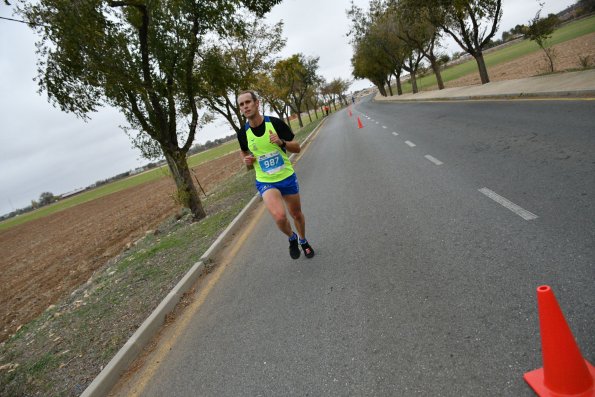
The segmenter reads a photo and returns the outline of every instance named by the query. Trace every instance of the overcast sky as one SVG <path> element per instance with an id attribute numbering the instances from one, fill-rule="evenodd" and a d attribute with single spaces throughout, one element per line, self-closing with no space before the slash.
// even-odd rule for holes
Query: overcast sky
<path id="1" fill-rule="evenodd" d="M 36 74 L 35 36 L 27 25 L 0 19 L 0 215 L 27 206 L 43 192 L 48 191 L 56 195 L 80 188 L 147 163 L 131 145 L 129 139 L 119 127 L 126 123 L 116 109 L 103 108 L 86 123 L 51 106 L 45 94 L 39 96 L 36 83 L 32 80 Z M 284 20 L 284 35 L 288 42 L 280 56 L 285 57 L 300 52 L 308 56 L 319 56 L 320 74 L 328 80 L 335 78 L 351 79 L 350 61 L 352 50 L 346 35 L 350 25 L 345 12 L 350 0 L 285 0 L 274 8 L 266 17 L 269 24 Z M 504 13 L 497 39 L 505 31 L 520 23 L 525 23 L 533 17 L 539 6 L 537 0 L 503 0 Z M 197 132 L 197 142 L 201 143 L 232 134 L 233 130 L 220 120 Z M 544 14 L 561 11 L 576 0 L 546 0 Z M 13 17 L 11 10 L 0 2 L 0 17 Z M 356 81 L 352 86 L 353 91 L 370 86 L 369 81 Z M 461 51 L 450 39 L 446 44 L 446 52 Z M 355 0 L 356 4 L 367 10 L 368 0 Z"/>

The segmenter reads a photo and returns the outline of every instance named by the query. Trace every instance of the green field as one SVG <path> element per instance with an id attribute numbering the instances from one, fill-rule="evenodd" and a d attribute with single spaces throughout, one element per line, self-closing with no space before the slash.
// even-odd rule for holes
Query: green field
<path id="1" fill-rule="evenodd" d="M 149 171 L 107 184 L 60 201 L 31 212 L 15 217 L 9 219 L 0 223 L 0 230 L 5 230 L 10 228 L 75 206 L 120 191 L 165 177 L 169 177 L 169 171 L 167 166 L 163 166 Z M 238 142 L 234 139 L 216 147 L 189 157 L 188 164 L 191 168 L 198 165 L 230 153 L 239 149 Z M 310 126 L 308 115 L 302 117 L 304 125 L 303 131 L 311 131 L 312 127 L 317 125 L 315 116 L 312 111 L 313 122 Z M 298 120 L 291 120 L 291 125 L 294 131 L 299 131 Z M 304 134 L 298 134 L 298 137 Z"/>
<path id="2" fill-rule="evenodd" d="M 490 53 L 484 54 L 484 58 L 489 72 L 489 68 L 502 63 L 508 62 L 534 52 L 541 50 L 535 42 L 527 39 L 520 42 Z M 595 15 L 591 17 L 569 23 L 561 27 L 554 32 L 550 41 L 551 45 L 555 45 L 587 34 L 595 32 Z M 478 73 L 476 60 L 472 59 L 461 64 L 449 67 L 442 71 L 442 80 L 446 83 L 472 73 Z M 418 87 L 421 91 L 424 88 L 435 87 L 437 84 L 434 73 L 418 79 Z M 411 92 L 411 85 L 407 83 L 403 84 L 403 93 Z M 395 96 L 397 90 L 393 87 Z"/>
<path id="3" fill-rule="evenodd" d="M 168 176 L 169 171 L 166 165 L 149 171 L 107 184 L 60 201 L 53 204 L 25 214 L 12 218 L 0 223 L 0 230 L 4 230 L 63 210 L 128 188 L 136 186 Z M 200 164 L 232 152 L 238 149 L 237 141 L 233 140 L 216 147 L 189 157 L 188 160 L 189 167 L 194 167 Z"/>

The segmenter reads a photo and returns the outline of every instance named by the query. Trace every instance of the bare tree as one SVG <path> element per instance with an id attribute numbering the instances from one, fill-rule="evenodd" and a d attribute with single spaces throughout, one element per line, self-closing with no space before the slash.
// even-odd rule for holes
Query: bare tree
<path id="1" fill-rule="evenodd" d="M 535 41 L 545 54 L 549 63 L 550 73 L 555 71 L 554 63 L 555 55 L 555 51 L 552 47 L 549 40 L 556 26 L 559 22 L 558 18 L 554 14 L 550 14 L 547 18 L 541 18 L 540 15 L 544 4 L 540 3 L 541 7 L 529 24 L 526 35 L 530 40 Z"/>
<path id="2" fill-rule="evenodd" d="M 489 77 L 482 51 L 495 35 L 502 17 L 501 0 L 419 0 L 415 2 L 417 8 L 423 8 L 423 15 L 435 26 L 452 37 L 463 50 L 473 56 L 477 64 L 482 84 L 489 83 Z"/>

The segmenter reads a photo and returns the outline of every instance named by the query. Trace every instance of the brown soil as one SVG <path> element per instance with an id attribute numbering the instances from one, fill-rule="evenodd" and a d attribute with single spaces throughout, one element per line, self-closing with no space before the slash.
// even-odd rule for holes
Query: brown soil
<path id="1" fill-rule="evenodd" d="M 18 327 L 36 317 L 50 305 L 88 280 L 95 270 L 103 266 L 108 260 L 122 251 L 126 245 L 135 241 L 168 217 L 175 214 L 181 208 L 171 199 L 176 187 L 172 179 L 167 177 L 94 200 L 28 223 L 0 232 L 0 312 L 1 316 L 0 331 L 0 342 L 16 331 Z M 239 155 L 235 152 L 193 168 L 206 192 L 212 191 L 217 184 L 238 172 L 242 167 Z"/>
<path id="2" fill-rule="evenodd" d="M 524 78 L 542 74 L 550 72 L 549 63 L 543 51 L 539 51 L 515 60 L 488 68 L 488 72 L 490 81 L 499 81 Z M 591 66 L 595 65 L 595 33 L 591 33 L 554 46 L 555 53 L 554 66 L 556 72 L 583 68 L 578 56 L 589 56 Z M 447 87 L 455 87 L 473 85 L 481 83 L 478 73 L 474 73 L 444 84 Z"/>

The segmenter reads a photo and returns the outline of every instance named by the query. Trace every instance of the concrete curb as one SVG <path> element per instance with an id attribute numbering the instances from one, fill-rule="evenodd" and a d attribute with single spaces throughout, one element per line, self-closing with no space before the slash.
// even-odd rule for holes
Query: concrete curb
<path id="1" fill-rule="evenodd" d="M 595 90 L 577 90 L 573 91 L 536 92 L 521 92 L 517 93 L 495 94 L 473 95 L 463 96 L 441 97 L 416 98 L 406 99 L 387 99 L 377 100 L 373 98 L 374 102 L 379 103 L 390 102 L 388 103 L 401 102 L 416 102 L 439 101 L 464 100 L 478 100 L 493 99 L 497 100 L 533 98 L 570 98 L 595 97 Z"/>
<path id="2" fill-rule="evenodd" d="M 187 273 L 136 331 L 106 366 L 80 396 L 83 397 L 107 396 L 113 387 L 124 373 L 145 347 L 157 333 L 164 322 L 167 314 L 173 310 L 182 296 L 204 272 L 205 265 L 201 262 L 197 262 Z"/>
<path id="3" fill-rule="evenodd" d="M 205 264 L 210 263 L 215 255 L 223 250 L 227 242 L 231 240 L 233 236 L 247 218 L 249 213 L 262 201 L 261 196 L 257 193 L 218 237 L 215 241 L 172 290 L 130 338 L 81 395 L 81 397 L 98 397 L 107 396 L 121 377 L 146 346 L 158 332 L 165 321 L 166 317 L 175 307 L 182 297 L 205 271 Z M 305 146 L 324 124 L 326 117 L 321 122 L 302 142 L 302 146 Z M 294 159 L 295 153 L 289 158 Z"/>

